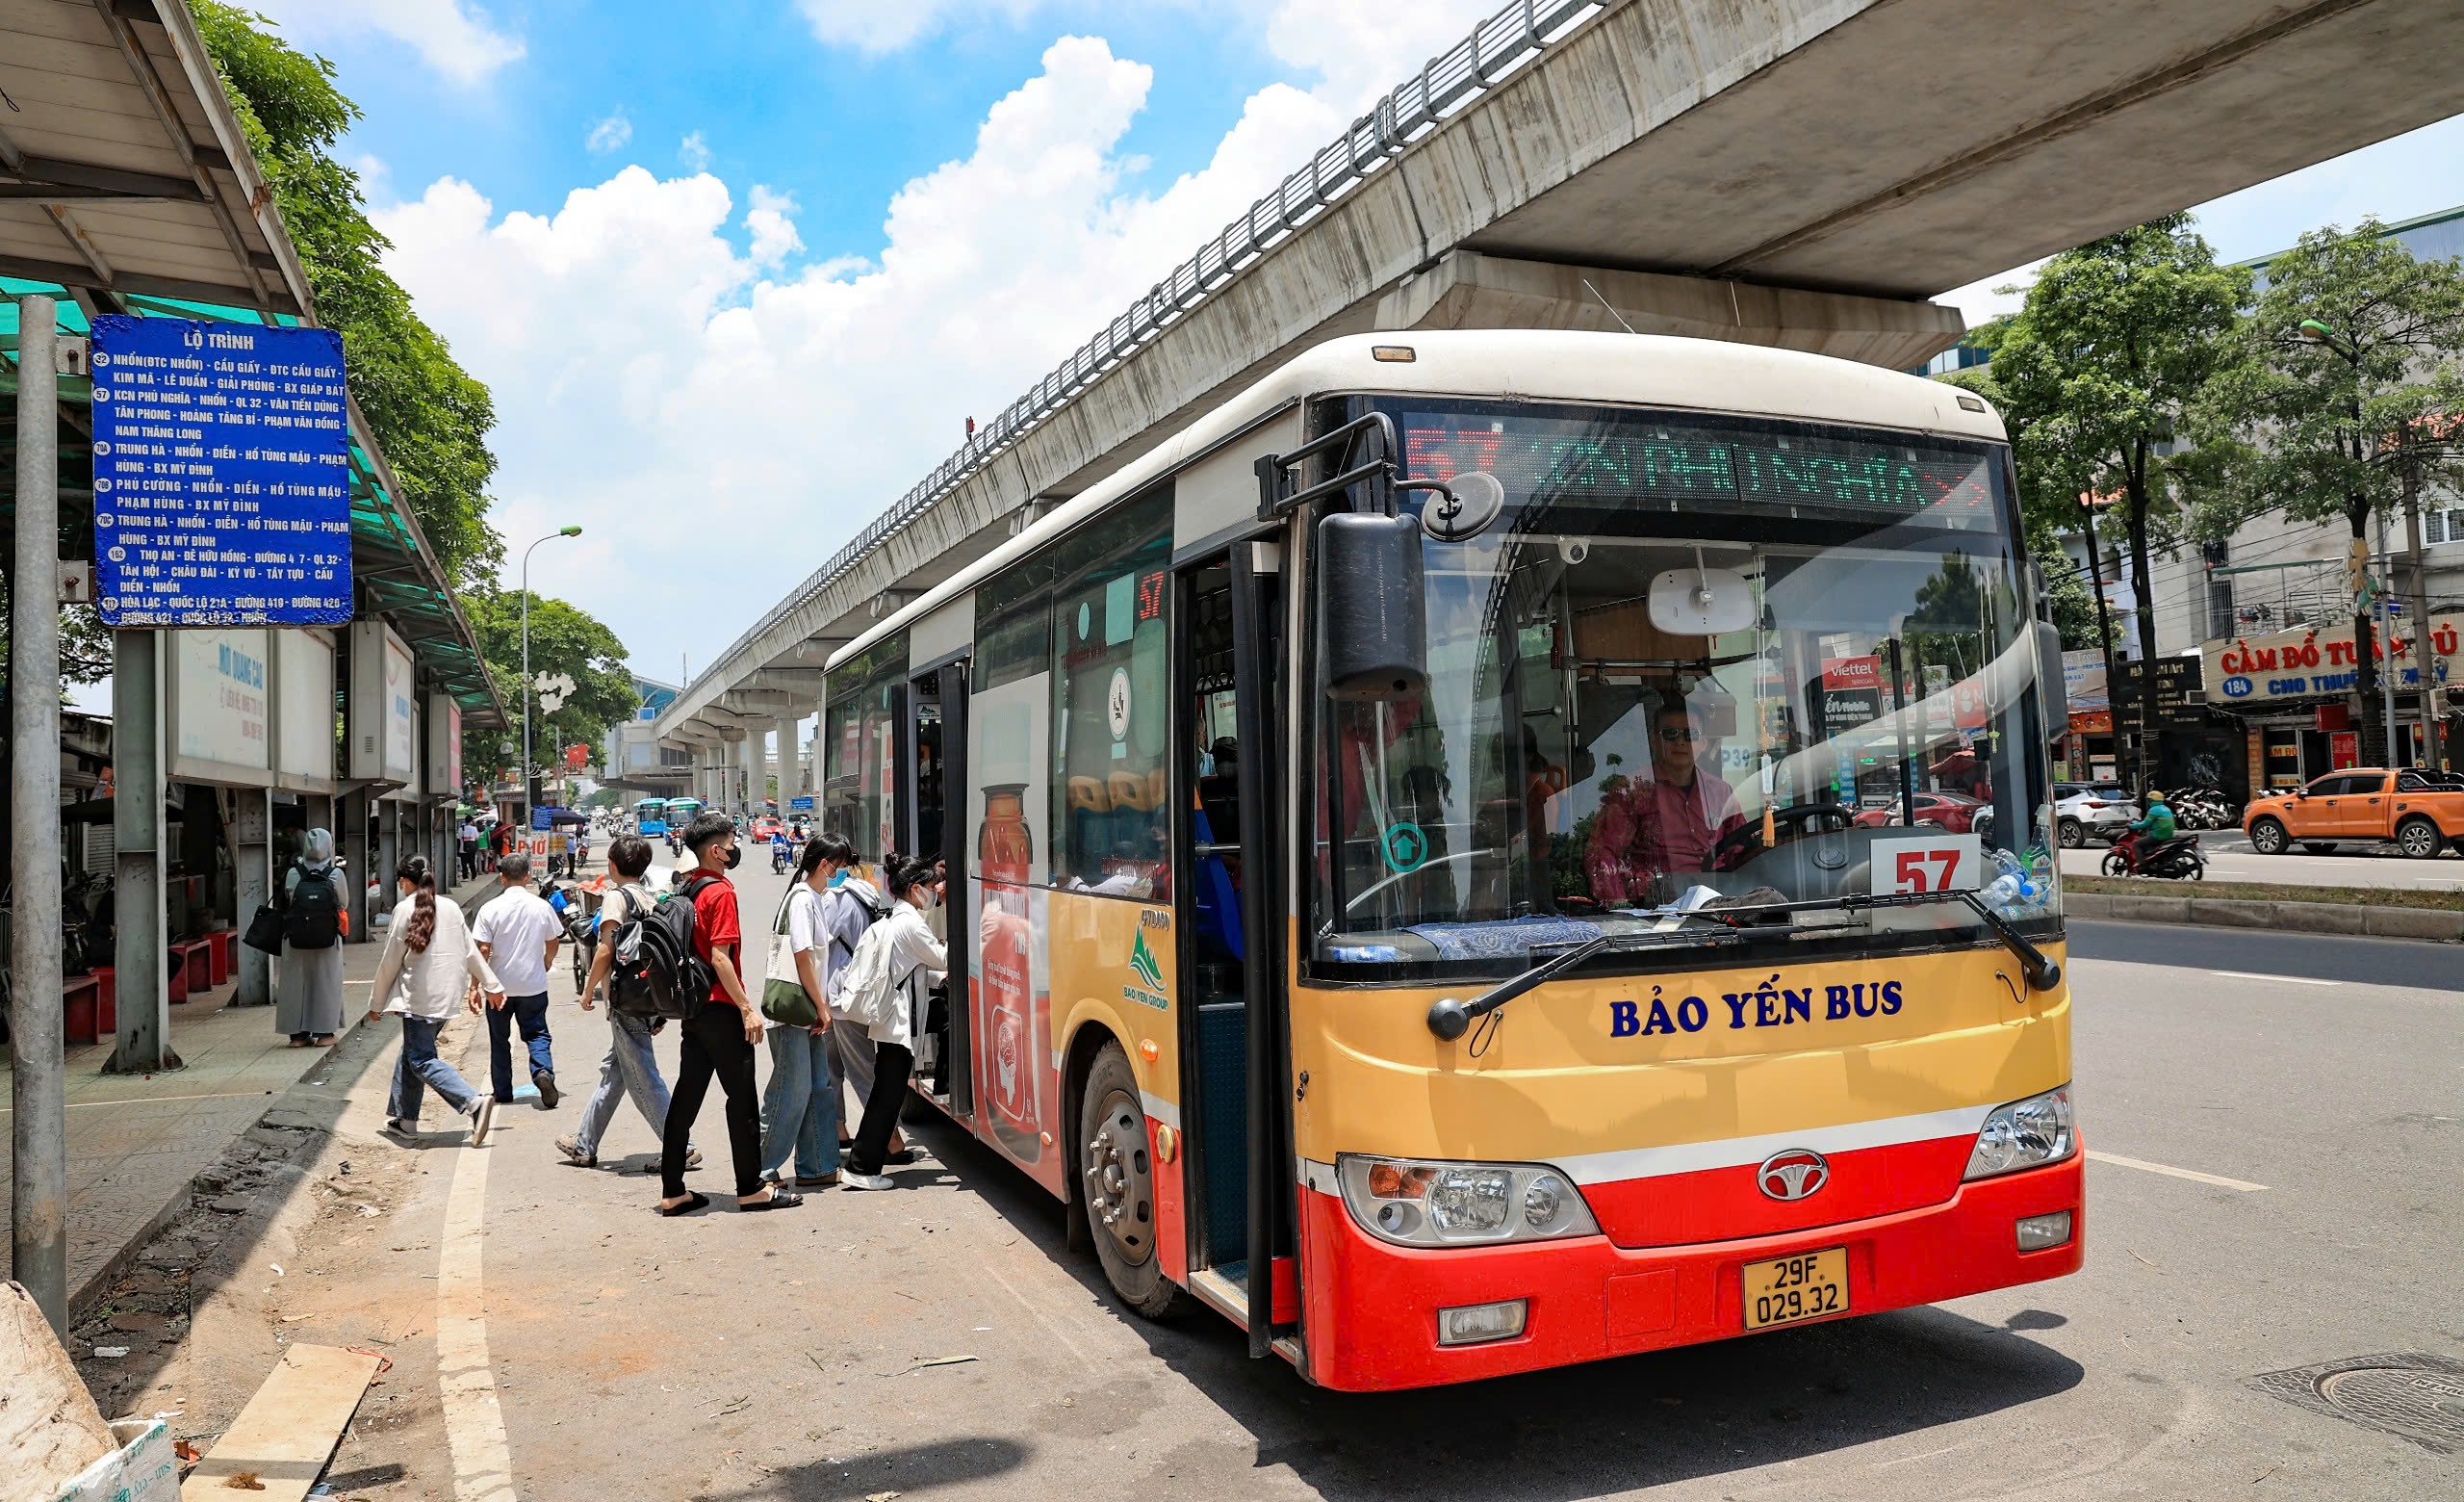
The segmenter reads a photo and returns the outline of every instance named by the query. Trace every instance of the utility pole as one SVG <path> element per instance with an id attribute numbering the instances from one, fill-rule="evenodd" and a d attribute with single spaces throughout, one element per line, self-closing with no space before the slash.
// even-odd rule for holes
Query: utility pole
<path id="1" fill-rule="evenodd" d="M 2426 586 L 2426 573 L 2419 502 L 2419 473 L 2416 455 L 2408 442 L 2401 459 L 2400 474 L 2408 536 L 2408 608 L 2413 614 L 2414 650 L 2421 690 L 2425 764 L 2440 770 L 2448 770 L 2451 761 L 2444 725 L 2446 687 L 2437 679 Z"/>
<path id="2" fill-rule="evenodd" d="M 29 1292 L 58 1335 L 66 1338 L 66 1200 L 61 872 L 57 386 L 56 299 L 30 293 L 19 299 L 13 576 L 10 618 L 12 775 L 11 872 L 14 893 L 9 961 L 13 1057 L 12 1193 L 13 1275 Z"/>
<path id="3" fill-rule="evenodd" d="M 2396 681 L 2399 671 L 2396 661 L 2396 609 L 2392 594 L 2382 590 L 2375 601 L 2381 624 L 2379 650 L 2383 657 L 2382 671 L 2378 674 L 2383 702 L 2388 765 L 2392 768 L 2402 764 L 2400 748 L 2396 700 Z M 2387 572 L 2392 575 L 2393 562 L 2389 545 L 2387 515 L 2383 509 L 2376 513 L 2378 553 L 2387 562 Z"/>
<path id="4" fill-rule="evenodd" d="M 2118 777 L 2123 761 L 2119 714 L 2119 685 L 2115 661 L 2109 606 L 2104 590 L 2100 557 L 2094 526 L 2095 509 L 2092 491 L 2083 491 L 2079 498 L 2082 516 L 2082 535 L 2087 547 L 2098 618 L 2099 641 L 2105 670 L 2109 718 L 2116 736 L 2116 772 Z M 2074 769 L 2075 774 L 2092 781 L 2092 765 L 2081 745 L 2082 765 Z"/>

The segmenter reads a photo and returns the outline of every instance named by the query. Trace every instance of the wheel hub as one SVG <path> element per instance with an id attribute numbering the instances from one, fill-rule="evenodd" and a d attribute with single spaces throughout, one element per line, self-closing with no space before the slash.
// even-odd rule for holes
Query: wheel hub
<path id="1" fill-rule="evenodd" d="M 1143 1263 L 1153 1253 L 1153 1190 L 1142 1107 L 1120 1092 L 1109 1094 L 1085 1148 L 1084 1182 L 1089 1219 L 1108 1236 L 1122 1258 L 1133 1265 Z"/>

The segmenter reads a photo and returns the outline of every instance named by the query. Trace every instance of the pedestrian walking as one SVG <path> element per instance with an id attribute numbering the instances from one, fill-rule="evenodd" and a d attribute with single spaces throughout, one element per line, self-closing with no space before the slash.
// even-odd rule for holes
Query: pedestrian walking
<path id="1" fill-rule="evenodd" d="M 772 1013 L 766 1020 L 772 1068 L 762 1105 L 763 1136 L 761 1173 L 774 1182 L 782 1181 L 792 1152 L 799 1187 L 825 1187 L 837 1182 L 839 1085 L 833 1067 L 832 1023 L 824 971 L 831 945 L 824 915 L 830 884 L 853 854 L 844 841 L 808 841 L 799 858 L 795 875 L 774 926 L 775 942 L 786 945 L 797 979 L 817 1019 L 808 1025 L 794 1025 Z"/>
<path id="2" fill-rule="evenodd" d="M 436 1054 L 437 1034 L 467 994 L 471 1010 L 501 1011 L 506 999 L 501 983 L 474 944 L 462 910 L 451 898 L 437 895 L 433 870 L 425 857 L 413 855 L 398 868 L 398 901 L 372 992 L 371 1023 L 389 1013 L 401 1017 L 403 1038 L 389 1106 L 388 1133 L 399 1140 L 416 1134 L 426 1090 L 433 1088 L 453 1110 L 472 1119 L 469 1146 L 481 1146 L 492 1127 L 496 1100 L 476 1093 L 454 1068 Z"/>
<path id="3" fill-rule="evenodd" d="M 288 1035 L 292 1047 L 324 1047 L 334 1042 L 344 1016 L 342 939 L 347 935 L 347 919 L 343 901 L 344 862 L 336 856 L 332 831 L 314 827 L 307 831 L 302 852 L 285 875 L 282 962 L 274 1022 L 277 1031 Z"/>
<path id="4" fill-rule="evenodd" d="M 477 869 L 479 832 L 475 822 L 466 816 L 457 829 L 457 874 L 460 881 L 469 881 L 475 877 Z"/>
<path id="5" fill-rule="evenodd" d="M 664 1026 L 663 1020 L 646 1019 L 617 1011 L 611 1003 L 609 1010 L 612 1037 L 597 1087 L 584 1105 L 578 1130 L 556 1140 L 555 1147 L 569 1163 L 595 1168 L 599 1149 L 621 1098 L 629 1098 L 655 1136 L 663 1136 L 671 1098 L 654 1055 L 653 1039 Z M 656 900 L 642 884 L 654 855 L 649 842 L 637 834 L 618 835 L 609 849 L 609 864 L 621 883 L 603 898 L 598 920 L 599 941 L 579 1003 L 583 1011 L 593 1010 L 613 968 L 616 936 L 624 923 L 651 908 Z M 688 1149 L 687 1167 L 698 1167 L 702 1158 L 698 1149 Z"/>
<path id="6" fill-rule="evenodd" d="M 881 868 L 893 907 L 891 913 L 866 930 L 855 955 L 838 977 L 842 1004 L 851 1016 L 861 1015 L 875 1046 L 876 1065 L 861 1122 L 840 1177 L 849 1190 L 881 1190 L 894 1186 L 881 1171 L 904 1099 L 928 989 L 946 977 L 947 946 L 934 935 L 924 917 L 939 897 L 938 870 L 932 862 L 886 854 Z"/>
<path id="7" fill-rule="evenodd" d="M 747 995 L 737 965 L 742 937 L 736 893 L 725 874 L 740 858 L 737 830 L 726 816 L 706 812 L 693 818 L 682 839 L 696 860 L 696 869 L 679 879 L 679 892 L 693 907 L 692 954 L 710 975 L 706 997 L 682 1024 L 679 1078 L 663 1132 L 661 1215 L 685 1215 L 707 1205 L 709 1197 L 686 1191 L 683 1181 L 691 1129 L 715 1074 L 726 1096 L 726 1114 L 739 1211 L 767 1210 L 802 1204 L 804 1196 L 763 1180 L 760 1171 L 760 1120 L 756 1091 L 754 1049 L 764 1039 L 763 1018 Z"/>
<path id="8" fill-rule="evenodd" d="M 529 888 L 529 856 L 518 851 L 500 859 L 498 873 L 502 890 L 480 909 L 472 933 L 481 952 L 504 982 L 506 1004 L 488 1013 L 494 1099 L 507 1104 L 515 1098 L 510 1037 L 517 1028 L 527 1051 L 529 1075 L 544 1107 L 553 1107 L 558 1101 L 548 1021 L 548 980 L 565 929 L 552 908 Z"/>
<path id="9" fill-rule="evenodd" d="M 564 860 L 564 873 L 568 880 L 578 876 L 579 837 L 569 826 L 563 839 Z"/>

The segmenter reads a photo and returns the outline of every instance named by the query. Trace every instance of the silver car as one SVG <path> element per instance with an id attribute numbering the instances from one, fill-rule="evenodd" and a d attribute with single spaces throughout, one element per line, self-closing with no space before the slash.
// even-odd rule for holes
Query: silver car
<path id="1" fill-rule="evenodd" d="M 2055 807 L 2058 840 L 2065 848 L 2080 848 L 2090 843 L 2110 844 L 2126 833 L 2128 826 L 2142 816 L 2137 801 L 2118 783 L 2056 782 L 2055 787 Z"/>

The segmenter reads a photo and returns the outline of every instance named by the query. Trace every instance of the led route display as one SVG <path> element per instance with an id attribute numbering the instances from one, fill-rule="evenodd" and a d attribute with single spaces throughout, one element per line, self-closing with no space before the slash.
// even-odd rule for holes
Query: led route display
<path id="1" fill-rule="evenodd" d="M 106 316 L 94 320 L 92 346 L 96 598 L 105 623 L 115 627 L 332 624 L 350 619 L 352 589 L 345 370 L 340 337 L 331 330 Z"/>

